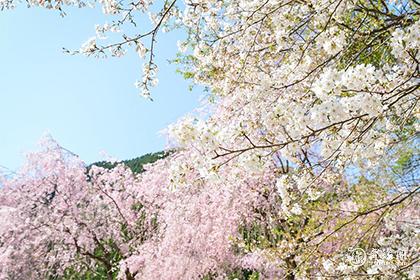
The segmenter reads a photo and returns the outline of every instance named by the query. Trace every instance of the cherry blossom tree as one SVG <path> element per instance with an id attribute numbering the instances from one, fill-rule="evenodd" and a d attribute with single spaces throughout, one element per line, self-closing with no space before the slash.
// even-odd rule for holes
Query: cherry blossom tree
<path id="1" fill-rule="evenodd" d="M 176 152 L 146 168 L 146 172 L 135 176 L 122 164 L 110 170 L 94 167 L 89 172 L 79 159 L 52 143 L 47 144 L 44 156 L 37 155 L 29 159 L 29 165 L 16 176 L 3 180 L 0 199 L 2 220 L 9 230 L 1 230 L 1 277 L 8 279 L 37 279 L 83 277 L 96 274 L 112 279 L 252 279 L 416 279 L 419 275 L 418 147 L 419 51 L 419 3 L 415 1 L 326 0 L 302 1 L 273 0 L 255 1 L 206 0 L 121 2 L 106 0 L 98 3 L 112 22 L 96 26 L 96 35 L 72 53 L 98 57 L 124 55 L 131 46 L 145 61 L 142 78 L 135 84 L 146 98 L 151 98 L 150 90 L 157 82 L 157 68 L 154 49 L 161 31 L 184 29 L 188 39 L 178 42 L 179 54 L 174 60 L 186 78 L 208 90 L 209 96 L 204 115 L 190 114 L 168 127 L 168 136 Z M 66 5 L 90 6 L 84 1 L 27 1 L 27 5 L 59 10 L 64 15 Z M 147 14 L 150 19 L 150 26 L 135 27 L 138 16 Z M 114 32 L 121 34 L 121 41 L 111 41 L 106 34 Z M 3 8 L 12 8 L 17 2 L 8 0 L 0 2 Z"/>
<path id="2" fill-rule="evenodd" d="M 92 166 L 88 174 L 83 162 L 73 155 L 65 151 L 51 139 L 46 139 L 42 151 L 28 156 L 28 162 L 14 178 L 5 182 L 2 189 L 1 198 L 2 211 L 5 212 L 6 222 L 2 231 L 2 244 L 4 249 L 0 258 L 8 263 L 1 266 L 0 272 L 4 279 L 46 279 L 60 275 L 72 274 L 76 271 L 80 278 L 90 274 L 99 273 L 103 270 L 108 279 L 113 279 L 120 259 L 131 254 L 134 247 L 149 235 L 148 230 L 154 228 L 145 226 L 152 222 L 146 215 L 146 210 L 141 208 L 142 204 L 136 200 L 132 188 L 137 180 L 130 170 L 120 165 L 110 170 Z"/>

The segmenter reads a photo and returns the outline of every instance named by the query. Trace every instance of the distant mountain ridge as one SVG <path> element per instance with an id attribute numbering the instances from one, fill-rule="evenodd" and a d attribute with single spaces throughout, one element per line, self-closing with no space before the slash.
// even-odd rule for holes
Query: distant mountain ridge
<path id="1" fill-rule="evenodd" d="M 94 165 L 96 166 L 105 168 L 110 169 L 114 167 L 118 164 L 122 163 L 131 169 L 133 173 L 140 173 L 144 171 L 144 165 L 155 162 L 160 159 L 162 159 L 168 156 L 174 152 L 174 150 L 169 150 L 165 151 L 161 151 L 153 153 L 148 153 L 139 157 L 134 158 L 132 159 L 115 162 L 103 161 L 93 163 L 87 167 L 90 169 L 90 167 Z"/>

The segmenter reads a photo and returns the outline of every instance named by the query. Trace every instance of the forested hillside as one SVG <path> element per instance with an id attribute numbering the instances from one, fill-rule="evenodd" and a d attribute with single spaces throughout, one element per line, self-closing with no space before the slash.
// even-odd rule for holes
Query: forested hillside
<path id="1" fill-rule="evenodd" d="M 144 171 L 144 165 L 151 163 L 153 163 L 160 159 L 162 159 L 174 152 L 171 150 L 167 150 L 165 151 L 161 151 L 152 153 L 148 153 L 146 154 L 132 159 L 115 162 L 103 161 L 97 162 L 90 165 L 88 166 L 89 170 L 92 165 L 105 168 L 110 169 L 114 168 L 117 164 L 123 163 L 125 165 L 130 168 L 133 173 L 140 173 Z"/>

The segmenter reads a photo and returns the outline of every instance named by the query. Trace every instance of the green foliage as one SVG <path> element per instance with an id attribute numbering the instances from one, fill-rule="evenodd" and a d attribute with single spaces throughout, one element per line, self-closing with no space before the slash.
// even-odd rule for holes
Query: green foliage
<path id="1" fill-rule="evenodd" d="M 89 265 L 82 260 L 84 259 L 83 254 L 79 256 L 81 261 L 79 266 L 75 268 L 75 266 L 67 268 L 62 276 L 53 275 L 48 278 L 51 280 L 100 280 L 116 279 L 119 270 L 114 268 L 122 259 L 122 255 L 117 247 L 111 239 L 103 244 L 98 245 L 94 250 L 92 259 L 94 259 L 94 263 Z"/>
<path id="2" fill-rule="evenodd" d="M 413 152 L 412 150 L 408 150 L 408 151 L 403 152 L 398 159 L 393 167 L 392 167 L 394 171 L 398 173 L 402 173 L 404 169 L 408 169 L 407 168 L 410 164 L 412 162 L 413 156 Z"/>
<path id="3" fill-rule="evenodd" d="M 407 188 L 409 188 L 417 186 L 419 181 L 419 171 L 420 155 L 418 147 L 418 140 L 416 137 L 410 145 L 405 146 L 399 151 L 397 151 L 395 155 L 396 159 L 392 164 L 391 169 L 393 175 L 398 183 L 405 186 Z"/>
<path id="4" fill-rule="evenodd" d="M 394 21 L 390 22 L 386 12 L 382 13 L 366 13 L 366 10 L 377 11 L 386 11 L 389 7 L 388 1 L 371 1 L 360 0 L 358 6 L 362 9 L 349 10 L 348 14 L 344 21 L 340 24 L 340 28 L 346 31 L 350 31 L 351 37 L 347 38 L 349 47 L 343 50 L 340 66 L 344 69 L 350 66 L 355 66 L 361 64 L 371 64 L 378 68 L 386 64 L 391 64 L 396 60 L 391 53 L 391 48 L 390 43 L 391 33 L 398 27 L 403 27 L 408 26 L 419 17 L 414 12 L 404 18 L 399 15 L 397 10 L 388 11 L 394 15 Z"/>
<path id="5" fill-rule="evenodd" d="M 237 279 L 238 280 L 260 280 L 259 273 L 255 271 L 242 269 L 234 272 L 231 274 L 230 274 L 228 279 L 231 280 Z"/>
<path id="6" fill-rule="evenodd" d="M 235 270 L 228 274 L 227 279 L 230 280 L 258 280 L 260 279 L 260 275 L 259 272 L 254 271 L 245 269 L 238 269 L 240 270 Z M 202 280 L 211 280 L 216 279 L 216 277 L 218 276 L 211 273 L 203 277 Z"/>

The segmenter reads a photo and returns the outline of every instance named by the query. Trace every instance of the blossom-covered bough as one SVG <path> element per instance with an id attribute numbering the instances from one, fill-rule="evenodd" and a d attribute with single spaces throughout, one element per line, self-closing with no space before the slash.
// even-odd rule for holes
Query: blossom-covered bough
<path id="1" fill-rule="evenodd" d="M 74 53 L 98 56 L 122 56 L 132 46 L 145 61 L 143 79 L 135 85 L 150 99 L 150 88 L 158 82 L 154 51 L 159 32 L 180 28 L 188 35 L 186 40 L 178 42 L 179 54 L 174 60 L 186 78 L 209 89 L 209 100 L 204 117 L 189 115 L 168 127 L 169 137 L 178 149 L 175 153 L 147 167 L 146 172 L 136 175 L 121 165 L 109 170 L 92 167 L 89 172 L 78 158 L 61 149 L 53 142 L 46 145 L 46 152 L 29 160 L 29 168 L 3 181 L 0 198 L 2 225 L 0 244 L 0 279 L 224 279 L 416 279 L 419 275 L 419 234 L 418 121 L 420 38 L 419 5 L 418 1 L 282 0 L 206 0 L 140 1 L 127 3 L 109 0 L 97 2 L 112 21 L 96 27 L 97 34 Z M 66 5 L 86 6 L 91 3 L 79 1 L 27 1 L 31 4 L 64 11 Z M 149 14 L 150 26 L 138 25 L 141 14 Z M 3 8 L 13 7 L 13 1 L 0 1 Z M 121 41 L 112 41 L 116 36 L 107 36 L 111 31 L 121 35 Z"/>

